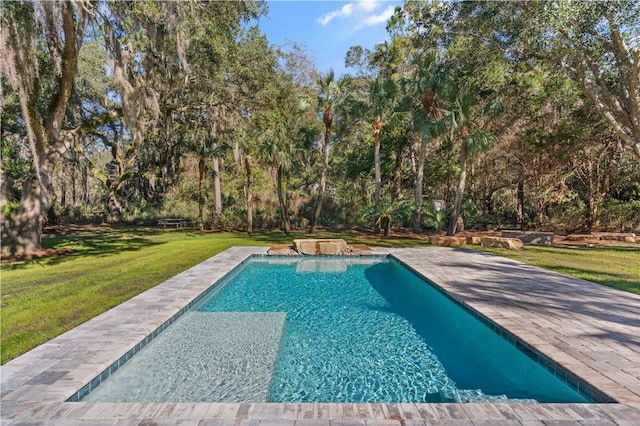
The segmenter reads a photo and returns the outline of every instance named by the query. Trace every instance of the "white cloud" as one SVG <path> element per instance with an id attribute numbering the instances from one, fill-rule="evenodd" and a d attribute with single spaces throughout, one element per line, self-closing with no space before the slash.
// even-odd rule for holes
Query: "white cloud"
<path id="1" fill-rule="evenodd" d="M 356 27 L 375 25 L 382 22 L 386 22 L 393 12 L 394 7 L 389 7 L 379 15 L 371 14 L 381 6 L 381 0 L 359 0 L 359 1 L 348 3 L 339 9 L 333 11 L 323 15 L 318 18 L 318 22 L 323 26 L 325 26 L 335 19 L 353 18 L 358 20 Z M 387 16 L 387 19 L 381 20 L 383 16 Z"/>
<path id="2" fill-rule="evenodd" d="M 363 26 L 368 26 L 377 25 L 382 23 L 386 23 L 393 14 L 394 14 L 395 8 L 394 6 L 390 6 L 381 13 L 376 15 L 371 15 L 366 18 L 363 22 Z"/>
<path id="3" fill-rule="evenodd" d="M 348 3 L 341 8 L 337 10 L 333 11 L 318 18 L 318 22 L 323 26 L 327 25 L 331 21 L 336 18 L 343 18 L 348 17 L 352 15 L 354 10 L 354 3 Z"/>
<path id="4" fill-rule="evenodd" d="M 371 12 L 379 7 L 379 0 L 361 0 L 358 4 L 360 9 L 366 12 Z"/>

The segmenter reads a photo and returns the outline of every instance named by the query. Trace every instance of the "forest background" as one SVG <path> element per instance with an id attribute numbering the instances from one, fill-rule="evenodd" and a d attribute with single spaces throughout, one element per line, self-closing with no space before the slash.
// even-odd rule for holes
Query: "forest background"
<path id="1" fill-rule="evenodd" d="M 413 232 L 511 228 L 536 229 L 567 233 L 606 230 L 622 232 L 640 231 L 640 3 L 630 1 L 584 2 L 406 2 L 387 23 L 390 40 L 369 49 L 354 45 L 344 58 L 352 74 L 339 77 L 314 63 L 301 45 L 273 46 L 253 23 L 267 8 L 263 2 L 146 2 L 2 2 L 1 212 L 3 248 L 15 254 L 40 249 L 44 226 L 66 223 L 120 223 L 155 224 L 161 218 L 185 218 L 202 230 L 309 229 L 324 227 L 364 227 L 387 233 L 392 226 L 412 227 Z"/>

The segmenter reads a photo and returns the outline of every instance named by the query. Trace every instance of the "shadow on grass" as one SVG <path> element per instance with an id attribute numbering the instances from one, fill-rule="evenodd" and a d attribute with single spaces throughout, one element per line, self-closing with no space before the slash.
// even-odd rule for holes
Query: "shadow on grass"
<path id="1" fill-rule="evenodd" d="M 628 292 L 640 295 L 640 276 L 634 278 L 625 274 L 607 273 L 599 273 L 591 270 L 567 267 L 544 266 L 550 270 L 567 275 L 569 275 L 609 287 Z"/>
<path id="2" fill-rule="evenodd" d="M 636 247 L 623 247 L 619 246 L 601 247 L 556 247 L 542 246 L 526 245 L 525 251 L 517 252 L 526 254 L 528 251 L 532 251 L 540 253 L 569 255 L 570 256 L 583 256 L 585 252 L 592 254 L 613 252 L 630 253 L 635 253 L 640 254 L 640 248 Z M 483 251 L 493 253 L 513 253 L 513 251 L 507 249 L 483 247 L 481 246 L 475 246 L 473 247 L 479 251 Z"/>
<path id="3" fill-rule="evenodd" d="M 556 272 L 576 277 L 617 289 L 633 293 L 640 294 L 640 265 L 636 256 L 640 255 L 640 249 L 633 247 L 579 248 L 528 246 L 525 251 L 515 252 L 509 250 L 474 247 L 478 251 L 499 255 Z"/>
<path id="4" fill-rule="evenodd" d="M 45 266 L 57 265 L 75 259 L 85 257 L 99 257 L 140 250 L 149 247 L 164 244 L 165 241 L 154 240 L 153 238 L 173 231 L 162 231 L 151 228 L 133 227 L 111 227 L 98 226 L 69 229 L 50 233 L 43 237 L 42 243 L 43 249 L 66 250 L 63 254 L 34 259 L 19 260 L 3 264 L 3 269 L 12 270 L 20 269 L 35 263 Z"/>

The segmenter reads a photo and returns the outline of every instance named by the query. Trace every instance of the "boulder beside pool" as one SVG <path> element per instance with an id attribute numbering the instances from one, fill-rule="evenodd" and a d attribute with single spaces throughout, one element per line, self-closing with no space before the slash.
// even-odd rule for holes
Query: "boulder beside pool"
<path id="1" fill-rule="evenodd" d="M 507 238 L 515 238 L 521 240 L 524 244 L 546 246 L 553 246 L 554 233 L 550 232 L 525 231 L 515 230 L 503 230 L 500 237 Z"/>
<path id="2" fill-rule="evenodd" d="M 288 244 L 278 244 L 273 246 L 272 246 L 268 249 L 267 254 L 272 255 L 289 255 L 298 254 L 292 246 Z"/>
<path id="3" fill-rule="evenodd" d="M 345 240 L 341 239 L 293 239 L 293 247 L 298 253 L 306 255 L 337 255 L 342 254 L 348 250 L 348 246 Z"/>
<path id="4" fill-rule="evenodd" d="M 523 242 L 519 239 L 515 238 L 493 237 L 481 237 L 481 245 L 484 247 L 491 247 L 511 249 L 518 250 L 522 250 L 524 246 Z"/>
<path id="5" fill-rule="evenodd" d="M 267 254 L 272 255 L 364 255 L 369 255 L 373 254 L 371 248 L 364 244 L 347 244 L 345 240 L 341 239 L 294 239 L 292 245 L 282 244 L 274 245 L 268 249 Z"/>
<path id="6" fill-rule="evenodd" d="M 438 246 L 451 247 L 457 247 L 466 244 L 467 240 L 467 237 L 447 236 L 431 236 L 429 239 L 430 244 Z"/>

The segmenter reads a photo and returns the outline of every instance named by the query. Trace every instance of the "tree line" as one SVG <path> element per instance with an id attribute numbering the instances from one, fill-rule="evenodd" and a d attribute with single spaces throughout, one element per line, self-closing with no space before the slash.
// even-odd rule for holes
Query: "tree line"
<path id="1" fill-rule="evenodd" d="M 45 224 L 106 220 L 149 224 L 162 217 L 192 218 L 200 229 L 278 229 L 363 226 L 388 235 L 393 225 L 411 227 L 416 232 L 445 230 L 450 236 L 466 228 L 520 227 L 575 232 L 603 229 L 631 231 L 640 229 L 640 4 L 631 1 L 423 2 L 406 1 L 388 22 L 389 40 L 371 48 L 353 46 L 344 61 L 352 72 L 343 76 L 318 68 L 301 45 L 272 46 L 256 24 L 256 19 L 268 10 L 264 2 L 146 2 L 35 1 L 2 3 L 2 185 L 1 192 L 3 246 L 16 253 L 39 249 Z"/>

